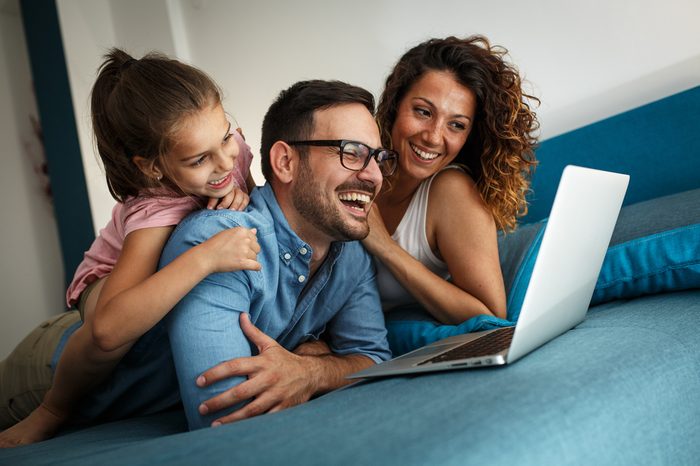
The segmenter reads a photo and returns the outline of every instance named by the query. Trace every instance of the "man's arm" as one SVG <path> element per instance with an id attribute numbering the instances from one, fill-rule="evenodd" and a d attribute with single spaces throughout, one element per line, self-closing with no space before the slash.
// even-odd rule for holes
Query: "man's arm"
<path id="1" fill-rule="evenodd" d="M 250 341 L 258 347 L 259 356 L 230 360 L 203 372 L 197 383 L 202 387 L 224 383 L 228 378 L 248 376 L 248 380 L 201 403 L 200 412 L 209 416 L 221 409 L 229 409 L 229 413 L 221 413 L 215 423 L 225 423 L 272 411 L 278 411 L 305 402 L 314 395 L 326 392 L 350 383 L 345 376 L 368 367 L 391 356 L 386 337 L 386 330 L 375 280 L 375 269 L 369 256 L 362 250 L 361 255 L 349 255 L 343 265 L 351 269 L 353 273 L 337 275 L 338 280 L 348 279 L 348 275 L 361 278 L 351 286 L 353 298 L 346 301 L 327 325 L 326 330 L 331 354 L 295 354 L 288 351 L 252 325 L 247 316 L 241 316 L 241 328 Z M 253 397 L 256 399 L 237 411 L 230 412 L 231 407 Z M 336 269 L 342 264 L 336 264 Z"/>
<path id="2" fill-rule="evenodd" d="M 367 357 L 355 354 L 341 356 L 328 353 L 313 355 L 299 355 L 288 351 L 258 329 L 251 323 L 247 313 L 240 316 L 240 326 L 246 336 L 258 348 L 259 354 L 253 357 L 233 359 L 225 362 L 205 372 L 197 380 L 198 386 L 205 387 L 233 377 L 248 376 L 247 380 L 200 405 L 200 414 L 210 414 L 253 398 L 251 402 L 231 414 L 225 415 L 216 420 L 213 425 L 228 423 L 269 412 L 276 412 L 307 401 L 314 395 L 327 392 L 350 383 L 345 376 L 373 365 L 374 361 Z"/>
<path id="3" fill-rule="evenodd" d="M 203 371 L 225 360 L 251 356 L 251 347 L 239 324 L 239 314 L 250 309 L 252 283 L 257 272 L 238 271 L 210 274 L 183 297 L 165 319 L 182 400 L 190 430 L 210 426 L 217 417 L 200 415 L 198 408 L 201 403 L 245 381 L 245 377 L 235 377 L 203 389 L 196 385 L 196 379 Z M 237 225 L 229 218 L 231 214 L 220 211 L 205 211 L 184 220 L 174 232 L 165 247 L 161 259 L 161 266 L 164 266 L 194 246 L 203 242 L 221 231 Z"/>

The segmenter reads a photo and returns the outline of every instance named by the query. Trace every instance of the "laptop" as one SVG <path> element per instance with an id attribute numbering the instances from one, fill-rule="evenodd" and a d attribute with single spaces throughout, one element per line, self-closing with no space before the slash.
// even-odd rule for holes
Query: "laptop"
<path id="1" fill-rule="evenodd" d="M 516 326 L 449 337 L 348 376 L 348 378 L 366 378 L 501 365 L 512 363 L 572 328 L 584 320 L 613 231 L 629 181 L 628 175 L 569 165 L 563 171 Z"/>

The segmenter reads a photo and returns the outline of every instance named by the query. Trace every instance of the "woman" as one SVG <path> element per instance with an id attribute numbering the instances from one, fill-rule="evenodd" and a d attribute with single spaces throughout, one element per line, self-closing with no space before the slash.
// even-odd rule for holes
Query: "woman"
<path id="1" fill-rule="evenodd" d="M 536 99 L 522 92 L 518 71 L 504 60 L 506 49 L 490 45 L 486 37 L 431 39 L 409 50 L 399 61 L 387 79 L 377 114 L 384 146 L 399 152 L 399 167 L 386 181 L 370 216 L 370 234 L 363 243 L 378 261 L 379 287 L 386 310 L 417 301 L 435 320 L 448 324 L 458 324 L 478 314 L 506 318 L 506 299 L 498 255 L 497 230 L 509 231 L 516 227 L 516 217 L 527 212 L 525 196 L 529 186 L 529 176 L 535 164 L 534 150 L 537 119 L 526 100 Z"/>

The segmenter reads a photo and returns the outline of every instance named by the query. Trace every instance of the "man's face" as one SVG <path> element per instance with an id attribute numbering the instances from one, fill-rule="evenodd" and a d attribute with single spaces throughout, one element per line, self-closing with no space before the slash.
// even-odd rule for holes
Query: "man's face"
<path id="1" fill-rule="evenodd" d="M 295 208 L 306 222 L 333 241 L 344 241 L 365 239 L 369 232 L 367 217 L 371 204 L 381 187 L 382 175 L 374 159 L 363 171 L 351 171 L 341 165 L 338 147 L 324 147 L 306 146 L 307 156 L 301 160 L 298 175 L 292 190 L 292 201 Z M 360 104 L 345 104 L 314 112 L 314 131 L 309 140 L 335 140 L 344 139 L 360 142 L 372 148 L 380 147 L 381 142 L 375 120 L 366 108 Z"/>

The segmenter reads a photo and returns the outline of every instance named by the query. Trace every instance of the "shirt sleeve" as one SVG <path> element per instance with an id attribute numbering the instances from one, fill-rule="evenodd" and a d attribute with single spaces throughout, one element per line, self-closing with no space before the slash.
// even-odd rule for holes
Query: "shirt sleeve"
<path id="1" fill-rule="evenodd" d="M 243 271 L 211 274 L 194 287 L 166 316 L 165 321 L 182 400 L 190 429 L 207 426 L 223 413 L 214 413 L 208 416 L 201 416 L 198 412 L 198 406 L 204 401 L 218 395 L 245 380 L 241 377 L 231 377 L 204 388 L 196 386 L 194 382 L 203 372 L 225 361 L 252 355 L 251 347 L 240 326 L 240 314 L 249 310 L 252 295 L 249 275 Z M 206 240 L 224 229 L 236 226 L 233 222 L 215 211 L 201 211 L 184 219 L 175 230 L 166 244 L 161 259 L 160 268 L 164 267 L 182 253 Z"/>
<path id="2" fill-rule="evenodd" d="M 329 336 L 329 345 L 332 352 L 341 355 L 360 354 L 368 357 L 377 363 L 390 359 L 391 355 L 387 339 L 387 333 L 376 283 L 376 270 L 371 260 L 367 259 L 367 266 L 360 282 L 353 290 L 352 296 L 341 308 L 326 326 Z"/>
<path id="3" fill-rule="evenodd" d="M 214 273 L 204 278 L 178 305 L 183 304 L 189 306 L 223 311 L 248 312 L 253 290 L 251 283 L 251 275 L 246 271 L 232 271 L 234 272 Z M 159 268 L 164 267 L 184 252 L 204 242 L 218 233 L 224 230 L 240 226 L 236 221 L 216 210 L 202 210 L 188 217 L 175 229 L 165 246 L 160 261 Z"/>

